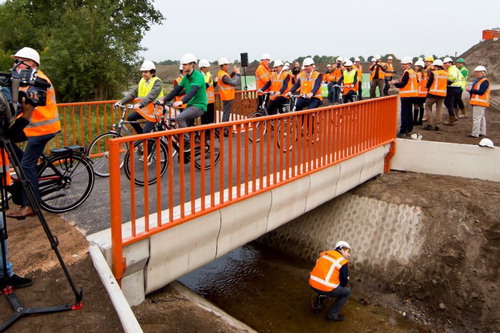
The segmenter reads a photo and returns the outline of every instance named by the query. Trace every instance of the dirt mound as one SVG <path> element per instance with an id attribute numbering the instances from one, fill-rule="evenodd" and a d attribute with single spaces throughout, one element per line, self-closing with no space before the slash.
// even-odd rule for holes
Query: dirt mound
<path id="1" fill-rule="evenodd" d="M 499 276 L 498 259 L 500 255 L 500 212 L 497 207 L 500 194 L 500 187 L 499 183 L 455 177 L 409 173 L 392 172 L 364 184 L 354 190 L 355 194 L 374 198 L 393 203 L 402 203 L 422 207 L 424 247 L 420 259 L 414 260 L 412 264 L 402 267 L 395 262 L 390 271 L 380 275 L 371 290 L 378 290 L 378 286 L 383 286 L 386 292 L 393 292 L 406 302 L 405 306 L 412 304 L 418 309 L 424 309 L 425 316 L 439 320 L 438 324 L 449 328 L 453 331 L 466 331 L 491 332 L 500 326 Z M 363 282 L 367 282 L 371 278 L 366 276 Z"/>
<path id="2" fill-rule="evenodd" d="M 500 83 L 500 40 L 484 40 L 472 47 L 461 55 L 460 57 L 464 58 L 466 65 L 470 72 L 469 81 L 474 81 L 473 71 L 476 66 L 481 65 L 485 66 L 488 71 L 487 75 L 491 83 Z"/>

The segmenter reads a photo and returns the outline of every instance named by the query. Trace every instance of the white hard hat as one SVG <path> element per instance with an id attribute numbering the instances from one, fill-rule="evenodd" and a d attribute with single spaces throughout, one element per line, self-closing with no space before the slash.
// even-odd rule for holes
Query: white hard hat
<path id="1" fill-rule="evenodd" d="M 484 66 L 480 65 L 478 66 L 474 69 L 475 73 L 477 71 L 481 71 L 486 72 L 486 68 Z"/>
<path id="2" fill-rule="evenodd" d="M 388 56 L 388 59 L 393 59 L 393 57 L 392 56 Z"/>
<path id="3" fill-rule="evenodd" d="M 487 138 L 484 138 L 479 142 L 479 146 L 484 147 L 494 148 L 494 144 L 493 144 L 492 140 L 491 140 Z"/>
<path id="4" fill-rule="evenodd" d="M 376 55 L 375 58 L 376 60 L 380 60 L 381 58 L 381 56 L 380 55 Z"/>
<path id="5" fill-rule="evenodd" d="M 261 60 L 270 60 L 271 58 L 271 57 L 268 53 L 264 53 L 263 55 L 262 53 Z"/>
<path id="6" fill-rule="evenodd" d="M 11 58 L 22 58 L 29 59 L 35 61 L 39 66 L 40 64 L 40 56 L 38 52 L 32 48 L 28 47 L 24 47 L 18 51 L 13 55 L 11 55 Z"/>
<path id="7" fill-rule="evenodd" d="M 412 58 L 410 57 L 405 57 L 401 60 L 401 64 L 410 64 L 411 66 L 412 62 Z"/>
<path id="8" fill-rule="evenodd" d="M 222 57 L 218 59 L 218 64 L 219 66 L 227 64 L 229 64 L 229 60 L 227 58 L 223 57 Z"/>
<path id="9" fill-rule="evenodd" d="M 284 71 L 289 69 L 290 68 L 288 63 L 285 63 L 285 64 L 282 69 Z"/>
<path id="10" fill-rule="evenodd" d="M 357 57 L 356 56 L 355 61 L 361 61 L 359 57 Z"/>
<path id="11" fill-rule="evenodd" d="M 332 65 L 331 64 L 327 64 L 327 67 L 331 67 Z"/>
<path id="12" fill-rule="evenodd" d="M 309 58 L 305 58 L 303 62 L 303 66 L 315 65 L 314 64 L 314 60 L 312 58 L 308 57 Z"/>
<path id="13" fill-rule="evenodd" d="M 343 58 L 342 57 L 338 57 L 336 60 L 337 62 L 342 61 L 343 61 Z"/>
<path id="14" fill-rule="evenodd" d="M 283 66 L 284 64 L 282 60 L 278 59 L 276 59 L 275 61 L 274 59 L 273 66 L 274 67 Z"/>
<path id="15" fill-rule="evenodd" d="M 335 249 L 342 248 L 346 248 L 351 249 L 350 245 L 345 241 L 338 241 L 335 246 Z"/>
<path id="16" fill-rule="evenodd" d="M 345 62 L 345 66 L 352 66 L 353 64 L 351 60 L 347 59 Z"/>
<path id="17" fill-rule="evenodd" d="M 423 60 L 420 60 L 416 61 L 414 65 L 417 66 L 425 67 L 425 62 L 424 64 Z"/>
<path id="18" fill-rule="evenodd" d="M 446 63 L 453 62 L 453 61 L 450 57 L 446 57 L 443 59 L 443 63 Z"/>
<path id="19" fill-rule="evenodd" d="M 145 71 L 156 70 L 156 68 L 154 62 L 147 60 L 145 61 L 144 61 L 140 68 L 140 71 Z"/>
<path id="20" fill-rule="evenodd" d="M 443 66 L 443 61 L 439 59 L 437 59 L 431 64 L 434 66 Z"/>
<path id="21" fill-rule="evenodd" d="M 198 66 L 201 68 L 204 67 L 210 67 L 210 65 L 209 61 L 205 59 L 201 59 L 199 62 Z"/>
<path id="22" fill-rule="evenodd" d="M 181 64 L 185 64 L 194 63 L 192 62 L 196 63 L 197 61 L 196 57 L 191 53 L 187 53 L 183 55 L 181 59 Z"/>

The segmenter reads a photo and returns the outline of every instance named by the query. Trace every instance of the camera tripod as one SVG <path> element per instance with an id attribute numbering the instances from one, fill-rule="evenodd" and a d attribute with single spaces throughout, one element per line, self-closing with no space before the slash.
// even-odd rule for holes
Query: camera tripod
<path id="1" fill-rule="evenodd" d="M 14 312 L 6 322 L 0 324 L 0 332 L 4 331 L 20 318 L 27 316 L 44 314 L 82 309 L 83 289 L 78 291 L 72 278 L 69 273 L 61 255 L 58 249 L 58 240 L 52 233 L 43 215 L 38 201 L 35 197 L 32 185 L 25 175 L 18 159 L 15 153 L 12 142 L 9 139 L 1 137 L 0 142 L 0 147 L 3 146 L 19 179 L 33 209 L 36 214 L 57 257 L 72 290 L 75 296 L 75 300 L 73 304 L 69 304 L 32 308 L 24 307 L 15 295 L 7 270 L 6 254 L 7 226 L 4 209 L 8 200 L 5 186 L 2 184 L 0 192 L 2 209 L 1 213 L 4 219 L 4 224 L 0 228 L 0 236 L 1 252 L 3 267 L 0 267 L 3 271 L 4 278 L 6 281 L 6 287 L 0 290 L 7 298 Z M 4 181 L 0 178 L 0 182 Z"/>

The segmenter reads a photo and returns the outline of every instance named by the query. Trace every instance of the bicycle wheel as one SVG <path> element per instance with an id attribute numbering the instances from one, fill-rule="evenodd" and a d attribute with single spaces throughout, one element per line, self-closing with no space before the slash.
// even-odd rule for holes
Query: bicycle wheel
<path id="1" fill-rule="evenodd" d="M 207 141 L 205 144 L 203 153 L 200 143 L 195 143 L 195 157 L 194 161 L 195 167 L 200 171 L 203 167 L 206 171 L 210 169 L 212 165 L 216 166 L 215 165 L 219 162 L 220 158 L 220 149 L 219 138 L 216 136 L 214 142 Z M 213 164 L 211 164 L 211 157 L 213 154 Z"/>
<path id="2" fill-rule="evenodd" d="M 298 121 L 296 117 L 290 118 L 284 118 L 280 121 L 278 130 L 279 134 L 277 139 L 277 143 L 278 147 L 282 149 L 283 152 L 291 151 L 296 144 L 299 134 Z"/>
<path id="3" fill-rule="evenodd" d="M 91 162 L 84 156 L 67 154 L 69 155 L 53 155 L 48 157 L 49 163 L 45 163 L 38 172 L 39 182 L 39 187 L 41 199 L 40 205 L 44 210 L 55 213 L 61 213 L 69 211 L 81 205 L 89 196 L 94 186 L 95 178 L 92 168 Z"/>
<path id="4" fill-rule="evenodd" d="M 256 141 L 254 142 L 258 142 L 265 136 L 267 129 L 267 122 L 265 121 L 259 121 L 261 122 L 257 122 L 250 124 L 249 125 L 249 139 L 251 142 Z M 253 113 L 248 117 L 251 118 L 257 118 L 261 117 L 266 116 L 266 114 L 258 111 Z"/>
<path id="5" fill-rule="evenodd" d="M 109 151 L 108 140 L 119 137 L 118 133 L 114 132 L 108 132 L 100 135 L 92 141 L 87 150 L 87 156 L 91 160 L 94 172 L 97 176 L 104 177 L 109 177 Z M 126 142 L 125 143 L 120 144 L 120 169 L 123 168 L 124 163 L 123 163 L 127 148 Z"/>
<path id="6" fill-rule="evenodd" d="M 134 156 L 133 160 L 134 180 L 135 184 L 143 186 L 146 182 L 151 185 L 157 181 L 157 142 L 153 139 L 148 139 L 148 155 L 146 160 L 143 151 L 143 140 L 134 143 L 134 148 L 132 152 Z M 168 164 L 168 150 L 166 145 L 160 140 L 159 153 L 159 173 L 161 177 L 166 171 Z M 131 170 L 130 151 L 126 152 L 124 160 L 124 170 L 128 179 L 131 180 Z M 145 178 L 145 173 L 147 167 L 147 178 Z"/>

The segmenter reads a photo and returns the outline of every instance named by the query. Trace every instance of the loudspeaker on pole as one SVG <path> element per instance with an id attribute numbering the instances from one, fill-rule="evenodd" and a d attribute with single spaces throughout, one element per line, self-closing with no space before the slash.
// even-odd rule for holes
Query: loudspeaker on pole
<path id="1" fill-rule="evenodd" d="M 242 53 L 240 54 L 241 60 L 241 66 L 243 67 L 247 67 L 248 65 L 248 53 Z"/>

